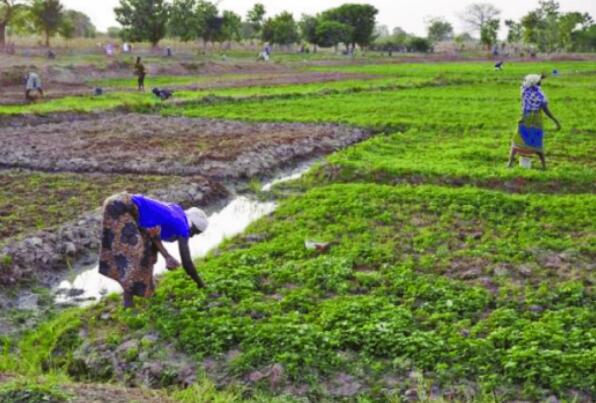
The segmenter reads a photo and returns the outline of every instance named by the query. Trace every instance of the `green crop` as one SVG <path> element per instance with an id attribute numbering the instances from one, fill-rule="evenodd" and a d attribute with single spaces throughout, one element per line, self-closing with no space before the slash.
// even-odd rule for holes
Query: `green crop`
<path id="1" fill-rule="evenodd" d="M 494 71 L 490 62 L 449 64 L 349 65 L 316 69 L 371 74 L 379 78 L 328 83 L 179 92 L 181 104 L 147 104 L 164 115 L 268 121 L 345 123 L 375 130 L 378 136 L 329 156 L 301 180 L 281 185 L 278 211 L 250 226 L 247 233 L 262 241 L 249 243 L 243 235 L 227 241 L 197 265 L 209 288 L 201 291 L 181 271 L 165 274 L 153 299 L 137 301 L 138 312 L 115 309 L 116 297 L 81 312 L 67 313 L 26 335 L 13 349 L 31 363 L 23 369 L 5 347 L 5 369 L 16 371 L 68 371 L 70 354 L 83 343 L 75 329 L 85 328 L 86 344 L 114 350 L 131 334 L 156 333 L 190 357 L 213 359 L 231 384 L 245 381 L 248 374 L 275 364 L 282 365 L 286 382 L 309 385 L 308 397 L 316 401 L 330 398 L 327 388 L 337 374 L 351 374 L 364 385 L 358 398 L 385 401 L 409 388 L 437 388 L 457 400 L 543 400 L 553 395 L 565 401 L 596 396 L 596 302 L 593 263 L 596 256 L 594 185 L 594 145 L 596 99 L 593 62 L 506 63 L 504 71 Z M 545 124 L 548 171 L 505 168 L 510 140 L 519 118 L 519 85 L 524 74 L 557 69 L 561 74 L 544 82 L 551 108 L 561 121 L 564 129 L 556 133 L 549 121 Z M 307 240 L 329 242 L 329 250 L 321 253 L 304 247 Z M 106 309 L 114 318 L 107 325 L 97 319 Z M 211 396 L 212 386 L 195 386 L 197 393 Z M 135 365 L 141 352 L 132 350 L 125 358 Z M 137 106 L 146 101 L 141 94 L 132 94 Z M 268 389 L 270 385 L 262 380 L 255 388 Z"/>

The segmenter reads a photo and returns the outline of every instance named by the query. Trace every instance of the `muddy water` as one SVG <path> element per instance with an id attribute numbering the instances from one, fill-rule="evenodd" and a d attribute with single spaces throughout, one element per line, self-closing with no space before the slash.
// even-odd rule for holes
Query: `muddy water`
<path id="1" fill-rule="evenodd" d="M 203 233 L 190 239 L 191 256 L 196 259 L 204 256 L 226 239 L 241 233 L 253 222 L 275 210 L 276 204 L 271 201 L 259 201 L 252 197 L 242 195 L 234 198 L 220 210 L 213 213 L 209 216 L 209 228 Z M 55 302 L 59 304 L 80 305 L 86 305 L 99 300 L 105 295 L 115 292 L 119 293 L 123 291 L 118 283 L 99 274 L 98 266 L 85 269 L 72 280 L 63 280 L 55 289 Z M 262 191 L 268 192 L 275 184 L 299 178 L 306 172 L 311 164 L 302 164 L 290 172 L 287 172 L 262 186 Z M 166 271 L 165 262 L 161 254 L 154 268 L 154 273 L 157 277 Z M 176 258 L 180 258 L 176 243 L 163 243 L 167 250 Z"/>

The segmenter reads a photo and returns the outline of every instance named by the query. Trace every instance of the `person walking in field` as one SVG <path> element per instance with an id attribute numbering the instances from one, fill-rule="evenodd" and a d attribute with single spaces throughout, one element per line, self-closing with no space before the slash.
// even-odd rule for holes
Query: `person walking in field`
<path id="1" fill-rule="evenodd" d="M 146 74 L 146 70 L 144 65 L 142 62 L 141 57 L 137 57 L 137 59 L 135 65 L 135 75 L 137 76 L 138 80 L 138 90 L 140 91 L 144 91 L 145 89 L 144 85 Z"/>
<path id="2" fill-rule="evenodd" d="M 167 270 L 177 269 L 181 265 L 165 248 L 162 242 L 177 242 L 183 268 L 199 288 L 204 288 L 205 284 L 197 272 L 191 258 L 189 243 L 190 238 L 205 231 L 208 225 L 207 217 L 203 211 L 197 208 L 191 208 L 185 211 L 178 204 L 169 204 L 140 195 L 121 193 L 108 198 L 104 203 L 99 269 L 99 273 L 120 283 L 124 291 L 123 297 L 124 307 L 129 308 L 133 306 L 133 296 L 149 297 L 154 294 L 153 268 L 160 252 L 165 259 Z"/>
<path id="3" fill-rule="evenodd" d="M 512 140 L 512 144 L 509 158 L 508 167 L 512 167 L 516 154 L 527 155 L 538 154 L 542 164 L 542 169 L 546 169 L 546 165 L 543 141 L 544 134 L 543 127 L 543 112 L 555 123 L 557 130 L 561 129 L 560 123 L 549 110 L 547 98 L 541 89 L 541 85 L 544 75 L 532 74 L 525 77 L 521 89 L 522 116 L 518 124 L 518 129 Z"/>
<path id="4" fill-rule="evenodd" d="M 42 87 L 42 83 L 39 75 L 33 72 L 29 72 L 24 79 L 26 80 L 25 87 L 25 97 L 27 101 L 33 101 L 37 98 L 31 94 L 35 92 L 41 97 L 45 96 Z"/>

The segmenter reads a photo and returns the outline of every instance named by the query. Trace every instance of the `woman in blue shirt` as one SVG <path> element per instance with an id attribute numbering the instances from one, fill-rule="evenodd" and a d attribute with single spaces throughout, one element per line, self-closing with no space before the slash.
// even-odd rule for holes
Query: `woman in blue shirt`
<path id="1" fill-rule="evenodd" d="M 153 295 L 155 288 L 153 278 L 153 267 L 157 260 L 158 251 L 164 256 L 168 270 L 175 270 L 180 264 L 165 248 L 161 242 L 178 242 L 179 250 L 184 270 L 195 282 L 200 289 L 206 286 L 198 274 L 192 261 L 188 242 L 191 237 L 205 231 L 208 224 L 206 214 L 196 207 L 185 211 L 177 204 L 169 204 L 140 195 L 132 195 L 123 193 L 110 197 L 105 201 L 103 211 L 103 227 L 99 269 L 100 273 L 120 283 L 124 291 L 124 304 L 126 308 L 133 306 L 133 296 L 149 297 Z"/>
<path id="2" fill-rule="evenodd" d="M 512 140 L 512 144 L 509 158 L 508 167 L 512 167 L 516 154 L 528 155 L 537 154 L 541 161 L 542 165 L 542 169 L 546 169 L 545 153 L 543 143 L 544 132 L 543 129 L 543 113 L 547 116 L 555 123 L 557 130 L 561 129 L 560 123 L 551 112 L 548 106 L 548 101 L 546 96 L 541 89 L 541 85 L 544 75 L 532 74 L 525 77 L 521 90 L 522 117 L 518 124 L 518 129 Z"/>

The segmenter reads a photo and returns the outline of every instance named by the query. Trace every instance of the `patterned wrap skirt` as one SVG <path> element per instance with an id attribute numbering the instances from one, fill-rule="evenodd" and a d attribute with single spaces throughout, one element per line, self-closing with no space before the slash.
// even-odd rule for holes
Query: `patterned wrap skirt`
<path id="1" fill-rule="evenodd" d="M 517 132 L 512 139 L 512 146 L 517 150 L 522 152 L 537 152 L 544 153 L 543 139 L 544 135 L 543 128 L 543 123 L 542 112 L 540 111 L 526 112 L 519 123 Z"/>
<path id="2" fill-rule="evenodd" d="M 99 269 L 99 273 L 120 283 L 124 291 L 136 296 L 149 297 L 153 295 L 155 288 L 153 278 L 153 268 L 157 260 L 157 249 L 152 242 L 150 234 L 138 226 L 138 210 L 128 193 L 113 195 L 104 202 L 103 211 L 103 222 Z"/>

